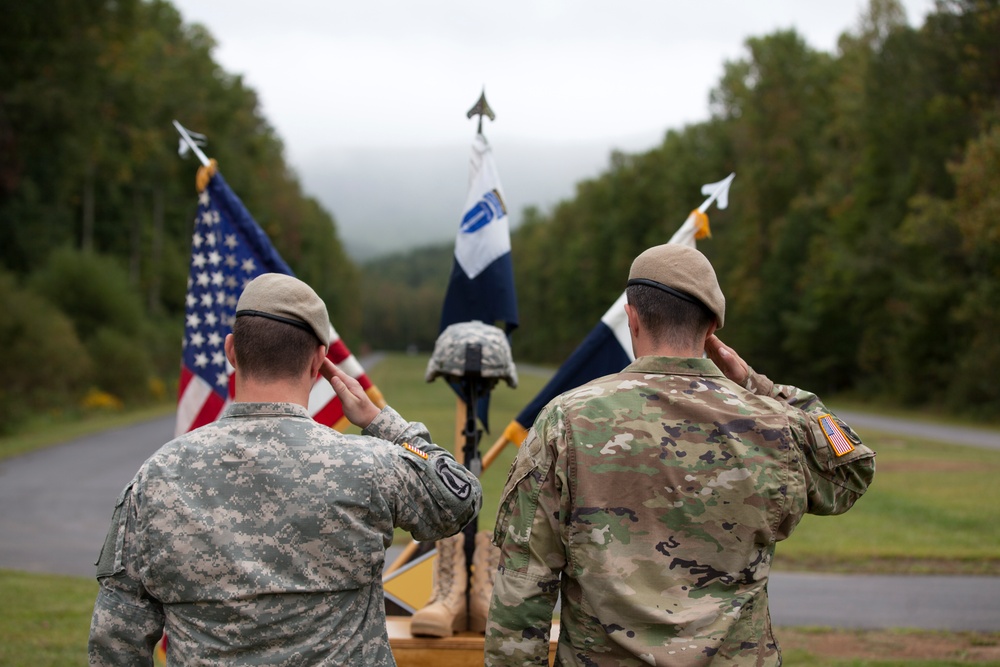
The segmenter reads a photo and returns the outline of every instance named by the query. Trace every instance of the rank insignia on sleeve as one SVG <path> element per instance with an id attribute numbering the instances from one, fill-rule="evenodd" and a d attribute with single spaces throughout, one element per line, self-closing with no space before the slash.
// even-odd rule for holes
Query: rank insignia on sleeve
<path id="1" fill-rule="evenodd" d="M 846 435 L 830 414 L 826 414 L 818 418 L 819 423 L 825 436 L 837 457 L 843 456 L 855 450 L 855 448 Z"/>
<path id="2" fill-rule="evenodd" d="M 423 451 L 407 442 L 402 443 L 403 448 L 425 460 L 429 460 L 429 455 Z"/>

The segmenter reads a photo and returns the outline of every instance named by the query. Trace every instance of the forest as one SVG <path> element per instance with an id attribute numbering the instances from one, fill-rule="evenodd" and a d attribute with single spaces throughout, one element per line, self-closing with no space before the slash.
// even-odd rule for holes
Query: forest
<path id="1" fill-rule="evenodd" d="M 613 154 L 605 173 L 577 185 L 575 196 L 548 211 L 529 209 L 511 239 L 521 325 L 512 335 L 515 359 L 559 365 L 573 350 L 622 291 L 632 258 L 646 247 L 665 242 L 702 200 L 699 187 L 735 172 L 728 210 L 709 210 L 713 236 L 697 245 L 713 262 L 727 298 L 727 325 L 719 334 L 759 370 L 781 382 L 912 406 L 933 406 L 950 412 L 995 419 L 1000 397 L 1000 161 L 1000 3 L 995 0 L 940 0 L 921 26 L 911 29 L 895 0 L 872 0 L 854 28 L 841 36 L 836 54 L 815 51 L 793 30 L 746 39 L 744 57 L 728 63 L 711 94 L 711 119 L 666 133 L 660 145 L 642 154 Z M 448 271 L 422 279 L 408 270 L 420 252 L 366 266 L 363 290 L 397 271 L 395 286 L 379 285 L 397 314 L 365 332 L 375 347 L 411 340 L 426 346 L 426 334 L 410 331 L 441 298 L 431 288 L 445 283 Z"/>
<path id="2" fill-rule="evenodd" d="M 707 121 L 665 131 L 661 144 L 639 154 L 614 153 L 603 174 L 577 184 L 574 196 L 545 211 L 529 207 L 511 237 L 521 323 L 512 338 L 515 360 L 556 365 L 567 357 L 621 292 L 630 262 L 643 248 L 666 241 L 701 200 L 700 186 L 736 172 L 728 210 L 709 210 L 713 236 L 698 243 L 716 267 L 727 299 L 727 324 L 720 335 L 759 370 L 782 382 L 988 418 L 1000 407 L 1000 274 L 1000 0 L 939 0 L 921 25 L 910 28 L 896 0 L 871 0 L 854 28 L 842 34 L 835 54 L 814 50 L 793 30 L 749 38 L 713 88 Z M 0 12 L 0 338 L 6 352 L 0 394 L 0 432 L 32 416 L 110 401 L 132 403 L 169 398 L 176 386 L 198 162 L 178 157 L 173 119 L 209 135 L 208 152 L 293 270 L 324 296 L 337 329 L 352 348 L 428 350 L 433 345 L 451 263 L 451 245 L 423 248 L 356 266 L 344 252 L 333 216 L 304 191 L 252 89 L 213 61 L 213 37 L 199 25 L 186 25 L 171 3 L 160 0 L 56 0 L 52 3 L 3 3 Z"/>
<path id="3" fill-rule="evenodd" d="M 71 411 L 83 405 L 132 404 L 171 397 L 176 391 L 193 220 L 197 209 L 196 158 L 180 159 L 174 120 L 208 135 L 207 152 L 297 276 L 310 283 L 324 299 L 342 336 L 360 332 L 359 269 L 344 253 L 332 216 L 302 190 L 298 177 L 285 160 L 282 142 L 261 112 L 256 93 L 213 61 L 214 40 L 202 26 L 185 24 L 172 4 L 157 0 L 57 0 L 52 3 L 3 3 L 0 7 L 0 307 L 0 342 L 5 352 L 0 397 L 0 432 L 13 429 L 23 419 L 48 411 Z"/>

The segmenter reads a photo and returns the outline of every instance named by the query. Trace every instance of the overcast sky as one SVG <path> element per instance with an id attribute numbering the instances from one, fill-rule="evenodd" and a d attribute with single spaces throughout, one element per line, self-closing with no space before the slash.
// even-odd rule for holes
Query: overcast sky
<path id="1" fill-rule="evenodd" d="M 497 116 L 495 123 L 484 121 L 484 132 L 495 147 L 507 140 L 563 142 L 606 140 L 611 148 L 621 137 L 652 136 L 708 118 L 708 93 L 721 77 L 724 61 L 744 57 L 744 39 L 794 27 L 814 48 L 835 52 L 837 36 L 856 26 L 866 0 L 623 0 L 504 0 L 487 3 L 470 0 L 425 0 L 420 2 L 375 0 L 173 0 L 187 23 L 203 23 L 218 41 L 215 57 L 228 72 L 241 74 L 259 94 L 265 114 L 286 144 L 292 166 L 315 152 L 336 148 L 418 146 L 471 141 L 476 127 L 464 117 L 483 87 Z M 934 0 L 903 0 L 911 25 L 921 25 Z"/>
<path id="2" fill-rule="evenodd" d="M 745 39 L 793 28 L 814 48 L 835 54 L 838 36 L 856 29 L 869 0 L 498 0 L 489 4 L 473 0 L 172 0 L 187 23 L 203 23 L 218 42 L 214 57 L 228 73 L 241 75 L 258 94 L 266 117 L 285 143 L 288 165 L 298 173 L 304 189 L 334 215 L 340 236 L 355 260 L 453 239 L 465 200 L 469 153 L 477 125 L 465 117 L 484 87 L 496 121 L 484 120 L 484 133 L 492 146 L 515 228 L 528 205 L 544 212 L 573 195 L 577 184 L 606 170 L 612 150 L 640 153 L 659 145 L 666 131 L 709 119 L 709 92 L 721 79 L 725 62 L 746 58 Z M 921 25 L 934 0 L 903 0 L 910 25 Z M 681 219 L 698 202 L 694 200 L 676 203 Z M 212 128 L 191 127 L 208 135 L 210 156 Z"/>

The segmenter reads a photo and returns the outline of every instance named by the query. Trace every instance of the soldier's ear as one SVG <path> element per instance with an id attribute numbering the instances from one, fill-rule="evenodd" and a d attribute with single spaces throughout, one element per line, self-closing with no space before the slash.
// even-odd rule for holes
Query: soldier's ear
<path id="1" fill-rule="evenodd" d="M 635 308 L 626 302 L 624 306 L 626 313 L 628 322 L 628 326 L 630 333 L 634 339 L 638 337 L 639 329 L 639 319 Z"/>
<path id="2" fill-rule="evenodd" d="M 232 333 L 228 333 L 224 342 L 224 346 L 226 357 L 232 367 L 236 368 L 236 361 L 234 343 L 234 337 Z"/>
<path id="3" fill-rule="evenodd" d="M 328 349 L 326 345 L 318 345 L 310 362 L 310 377 L 314 379 L 318 378 L 320 374 L 320 370 L 326 357 Z"/>
<path id="4" fill-rule="evenodd" d="M 707 343 L 708 339 L 711 338 L 718 329 L 718 320 L 713 320 L 709 326 L 705 335 L 705 342 Z"/>

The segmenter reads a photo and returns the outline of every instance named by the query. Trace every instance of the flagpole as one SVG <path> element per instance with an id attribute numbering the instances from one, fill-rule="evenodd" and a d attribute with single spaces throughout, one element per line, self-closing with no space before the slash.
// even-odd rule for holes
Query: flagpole
<path id="1" fill-rule="evenodd" d="M 483 472 L 485 472 L 493 461 L 497 458 L 502 451 L 511 441 L 505 435 L 501 435 L 491 447 L 482 457 L 481 463 Z"/>
<path id="2" fill-rule="evenodd" d="M 184 127 L 177 121 L 173 119 L 173 124 L 181 136 L 182 139 L 195 154 L 206 168 L 210 165 L 210 159 L 203 153 Z"/>

